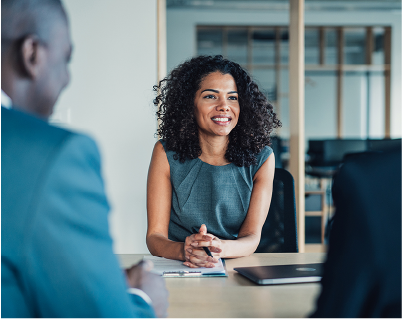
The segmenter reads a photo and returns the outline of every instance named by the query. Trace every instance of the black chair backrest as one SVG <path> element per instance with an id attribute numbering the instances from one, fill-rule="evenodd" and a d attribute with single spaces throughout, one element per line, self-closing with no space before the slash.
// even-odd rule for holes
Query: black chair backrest
<path id="1" fill-rule="evenodd" d="M 380 151 L 382 152 L 396 150 L 401 150 L 401 144 L 402 140 L 400 139 L 369 139 L 371 140 L 367 140 L 368 145 L 367 148 L 369 151 Z"/>
<path id="2" fill-rule="evenodd" d="M 279 168 L 283 168 L 282 159 L 281 161 L 282 147 L 282 141 L 280 137 L 276 136 L 272 136 L 271 139 L 271 147 L 275 156 L 275 167 Z"/>
<path id="3" fill-rule="evenodd" d="M 367 151 L 384 151 L 401 150 L 401 139 L 327 139 L 325 140 L 309 140 L 309 148 L 307 153 L 310 156 L 309 165 L 316 167 L 329 166 L 338 166 L 342 161 L 345 155 L 353 153 L 359 153 Z"/>
<path id="4" fill-rule="evenodd" d="M 276 167 L 274 176 L 272 197 L 268 215 L 262 230 L 260 243 L 256 251 L 258 253 L 273 253 L 298 252 L 296 215 L 296 207 L 294 185 L 294 181 L 292 175 L 284 169 Z"/>
<path id="5" fill-rule="evenodd" d="M 340 164 L 345 154 L 349 153 L 366 151 L 367 147 L 367 143 L 366 140 L 360 139 L 329 139 L 325 140 L 309 140 L 309 148 L 307 153 L 310 157 L 309 165 L 314 166 L 336 166 Z"/>

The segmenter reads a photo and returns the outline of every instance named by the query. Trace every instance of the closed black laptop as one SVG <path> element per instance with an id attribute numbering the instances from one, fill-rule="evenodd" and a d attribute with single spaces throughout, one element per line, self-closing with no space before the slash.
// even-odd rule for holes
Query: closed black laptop
<path id="1" fill-rule="evenodd" d="M 315 263 L 313 264 L 300 264 L 284 265 L 266 266 L 244 267 L 233 268 L 234 270 L 256 283 L 260 285 L 288 284 L 297 283 L 317 282 L 321 280 L 322 276 L 323 263 Z"/>

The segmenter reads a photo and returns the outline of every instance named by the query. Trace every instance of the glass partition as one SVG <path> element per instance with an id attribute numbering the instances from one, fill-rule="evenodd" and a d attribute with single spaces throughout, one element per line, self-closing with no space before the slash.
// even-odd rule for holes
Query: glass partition
<path id="1" fill-rule="evenodd" d="M 344 28 L 344 46 L 343 50 L 344 56 L 344 64 L 366 64 L 366 28 Z"/>
<path id="2" fill-rule="evenodd" d="M 316 65 L 320 63 L 320 52 L 319 33 L 319 29 L 317 28 L 306 28 L 305 31 L 305 64 L 316 64 Z"/>
<path id="3" fill-rule="evenodd" d="M 252 71 L 252 76 L 259 86 L 260 90 L 266 95 L 269 101 L 274 102 L 272 101 L 277 101 L 277 92 L 276 73 L 274 68 L 254 68 Z"/>
<path id="4" fill-rule="evenodd" d="M 346 138 L 366 138 L 367 134 L 367 81 L 366 72 L 358 71 L 347 71 L 343 73 L 343 84 L 342 89 L 343 93 L 342 104 L 342 116 L 343 128 L 342 135 Z"/>
<path id="5" fill-rule="evenodd" d="M 339 60 L 338 53 L 338 30 L 335 28 L 328 28 L 324 29 L 324 46 L 325 50 L 324 57 L 324 64 L 334 65 L 338 64 Z"/>
<path id="6" fill-rule="evenodd" d="M 199 28 L 197 34 L 197 51 L 198 55 L 214 55 L 223 54 L 223 28 L 211 29 L 207 29 Z"/>
<path id="7" fill-rule="evenodd" d="M 335 120 L 337 115 L 336 93 L 337 73 L 334 71 L 318 71 L 306 70 L 305 75 L 305 134 L 308 139 L 323 139 L 336 137 L 336 122 Z"/>
<path id="8" fill-rule="evenodd" d="M 368 98 L 369 102 L 368 109 L 368 125 L 367 136 L 371 138 L 384 138 L 385 126 L 385 78 L 383 72 L 375 71 L 367 72 L 366 76 L 368 77 Z"/>
<path id="9" fill-rule="evenodd" d="M 385 31 L 383 27 L 375 27 L 377 28 L 373 28 L 373 38 L 374 43 L 372 55 L 372 63 L 376 65 L 381 65 L 385 63 L 384 54 L 384 37 Z"/>
<path id="10" fill-rule="evenodd" d="M 248 46 L 248 34 L 247 29 L 229 29 L 227 32 L 227 58 L 240 64 L 246 64 L 248 60 L 247 59 L 248 54 L 247 50 Z"/>
<path id="11" fill-rule="evenodd" d="M 263 64 L 269 64 L 274 65 L 276 60 L 275 50 L 276 40 L 276 33 L 274 27 L 269 29 L 263 29 L 253 30 L 252 35 L 252 41 L 251 45 L 252 51 L 252 64 L 258 65 Z"/>
<path id="12" fill-rule="evenodd" d="M 280 30 L 280 63 L 286 65 L 288 64 L 289 58 L 289 33 L 288 29 L 282 28 Z"/>
<path id="13" fill-rule="evenodd" d="M 384 73 L 391 68 L 385 64 L 386 52 L 390 52 L 389 41 L 385 41 L 391 30 L 383 26 L 347 27 L 338 26 L 324 27 L 316 26 L 312 27 L 306 26 L 305 33 L 305 129 L 306 140 L 313 138 L 334 138 L 338 137 L 349 138 L 376 138 L 384 136 L 385 126 L 385 102 L 389 100 L 390 91 Z M 197 54 L 221 54 L 248 69 L 270 101 L 284 126 L 278 130 L 278 135 L 283 138 L 289 138 L 289 126 L 291 114 L 289 114 L 288 70 L 289 54 L 289 32 L 286 26 L 198 26 L 197 31 Z"/>

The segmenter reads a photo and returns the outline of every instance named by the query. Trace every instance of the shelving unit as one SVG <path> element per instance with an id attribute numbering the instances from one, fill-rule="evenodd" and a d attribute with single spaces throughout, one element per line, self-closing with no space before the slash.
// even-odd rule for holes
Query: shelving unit
<path id="1" fill-rule="evenodd" d="M 329 212 L 333 211 L 331 204 L 327 202 L 327 197 L 329 191 L 331 190 L 327 188 L 330 187 L 330 181 L 326 178 L 319 178 L 318 181 L 319 189 L 310 189 L 306 188 L 305 193 L 306 196 L 311 195 L 320 195 L 321 201 L 320 210 L 315 210 L 311 211 L 305 210 L 305 217 L 321 217 L 321 244 L 324 244 L 325 230 L 327 222 L 329 218 Z"/>

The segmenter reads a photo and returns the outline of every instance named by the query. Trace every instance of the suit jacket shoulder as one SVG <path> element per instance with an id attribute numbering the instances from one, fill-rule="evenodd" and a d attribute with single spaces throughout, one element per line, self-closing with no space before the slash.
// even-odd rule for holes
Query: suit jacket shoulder
<path id="1" fill-rule="evenodd" d="M 100 157 L 95 143 L 89 137 L 51 126 L 40 120 L 16 111 L 2 109 L 2 249 L 2 315 L 8 317 L 145 317 L 154 316 L 153 309 L 143 301 L 131 299 L 126 292 L 126 283 L 113 250 L 108 225 L 109 206 L 105 195 L 100 166 Z"/>
<path id="2" fill-rule="evenodd" d="M 21 112 L 7 109 L 2 107 L 1 120 L 2 182 L 2 209 L 6 211 L 18 211 L 21 217 L 25 220 L 29 211 L 29 207 L 35 199 L 34 196 L 36 192 L 40 191 L 40 184 L 49 170 L 49 164 L 54 161 L 55 157 L 62 147 L 65 141 L 72 137 L 73 133 L 62 129 L 51 126 L 39 119 Z M 6 219 L 14 217 L 5 215 L 2 224 L 9 225 L 11 221 Z M 6 229 L 2 229 L 2 237 L 3 233 Z"/>

